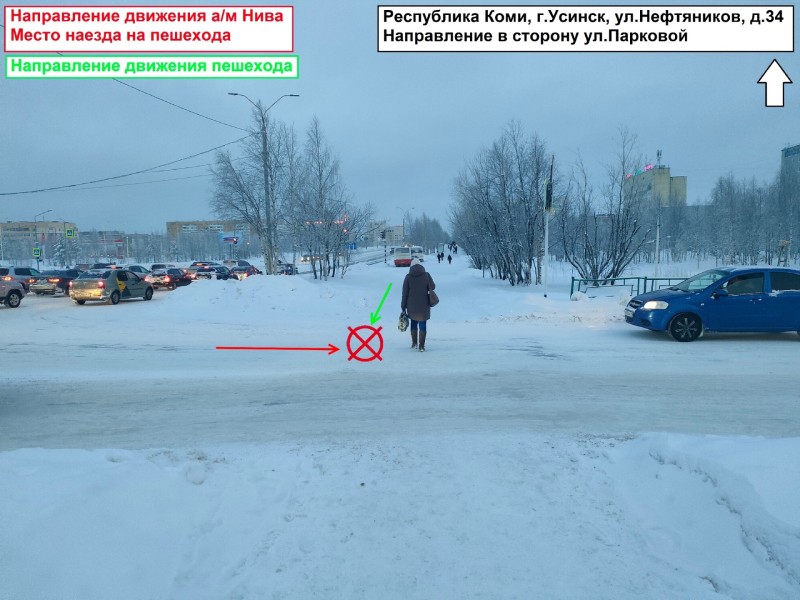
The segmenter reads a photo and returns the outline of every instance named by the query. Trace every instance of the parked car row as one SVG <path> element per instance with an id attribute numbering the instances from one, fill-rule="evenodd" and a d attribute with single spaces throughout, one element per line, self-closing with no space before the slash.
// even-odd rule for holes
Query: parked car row
<path id="1" fill-rule="evenodd" d="M 29 292 L 38 295 L 61 295 L 68 296 L 81 305 L 88 301 L 108 302 L 115 305 L 121 300 L 136 298 L 150 300 L 155 289 L 174 290 L 179 287 L 187 286 L 198 279 L 241 280 L 263 272 L 243 259 L 223 261 L 231 267 L 212 261 L 195 261 L 188 267 L 181 267 L 171 263 L 153 263 L 149 269 L 141 265 L 118 265 L 114 263 L 79 264 L 78 268 L 50 269 L 41 272 L 34 268 L 26 267 L 0 267 L 0 302 L 11 307 L 18 307 L 23 299 Z M 279 274 L 293 275 L 297 272 L 292 265 L 280 264 Z"/>

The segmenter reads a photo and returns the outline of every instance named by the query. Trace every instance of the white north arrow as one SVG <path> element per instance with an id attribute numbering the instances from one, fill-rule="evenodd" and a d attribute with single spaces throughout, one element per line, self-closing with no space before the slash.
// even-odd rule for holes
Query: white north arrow
<path id="1" fill-rule="evenodd" d="M 765 85 L 765 106 L 770 107 L 784 107 L 784 85 L 788 83 L 791 85 L 792 81 L 784 71 L 776 59 L 769 66 L 757 82 Z"/>

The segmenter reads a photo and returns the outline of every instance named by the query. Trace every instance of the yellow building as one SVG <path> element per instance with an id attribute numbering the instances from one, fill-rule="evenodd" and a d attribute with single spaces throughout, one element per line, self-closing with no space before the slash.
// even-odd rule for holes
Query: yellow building
<path id="1" fill-rule="evenodd" d="M 4 223 L 0 223 L 0 231 L 6 239 L 25 239 L 42 244 L 56 237 L 77 237 L 78 233 L 78 229 L 74 223 L 66 221 L 8 221 Z"/>
<path id="2" fill-rule="evenodd" d="M 625 190 L 626 195 L 634 194 L 639 196 L 644 203 L 651 202 L 664 207 L 673 206 L 686 206 L 687 200 L 687 176 L 672 176 L 668 166 L 647 164 L 642 170 L 626 175 Z"/>

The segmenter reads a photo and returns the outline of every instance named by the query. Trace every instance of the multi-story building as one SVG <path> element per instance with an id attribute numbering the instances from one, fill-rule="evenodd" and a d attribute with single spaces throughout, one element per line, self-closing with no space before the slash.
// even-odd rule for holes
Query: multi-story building
<path id="1" fill-rule="evenodd" d="M 669 167 L 660 164 L 660 151 L 658 151 L 658 164 L 649 164 L 635 173 L 626 175 L 625 188 L 626 195 L 635 195 L 640 197 L 643 202 L 663 207 L 687 206 L 687 176 L 672 176 Z"/>
<path id="2" fill-rule="evenodd" d="M 245 224 L 233 221 L 217 220 L 212 221 L 182 221 L 166 222 L 167 234 L 170 239 L 177 239 L 185 235 L 211 232 L 215 234 L 234 235 L 239 234 L 243 236 L 249 236 L 250 228 Z"/>
<path id="3" fill-rule="evenodd" d="M 217 220 L 193 221 L 179 221 L 167 222 L 167 236 L 172 247 L 171 253 L 176 256 L 176 260 L 191 259 L 217 259 L 230 257 L 247 258 L 260 252 L 260 247 L 257 236 L 253 235 L 250 228 L 247 224 L 234 221 Z"/>
<path id="4" fill-rule="evenodd" d="M 73 251 L 78 239 L 78 229 L 75 223 L 67 221 L 7 221 L 0 224 L 0 261 L 29 262 L 37 259 L 52 258 L 56 252 L 60 257 L 69 256 L 69 252 Z"/>
<path id="5" fill-rule="evenodd" d="M 687 176 L 672 176 L 669 167 L 658 165 L 647 165 L 643 170 L 630 176 L 626 184 L 629 192 L 635 188 L 635 193 L 641 194 L 644 202 L 650 201 L 663 207 L 673 206 L 685 206 L 687 201 Z"/>
<path id="6" fill-rule="evenodd" d="M 789 170 L 800 171 L 800 144 L 794 146 L 790 146 L 783 149 L 781 153 L 781 169 L 783 173 Z"/>
<path id="7" fill-rule="evenodd" d="M 42 245 L 49 239 L 57 236 L 62 237 L 66 237 L 69 233 L 69 237 L 77 236 L 78 230 L 74 223 L 67 221 L 7 221 L 4 223 L 0 223 L 0 229 L 5 239 L 23 239 L 28 240 L 32 243 L 37 242 Z"/>
<path id="8" fill-rule="evenodd" d="M 366 241 L 367 245 L 372 246 L 381 246 L 385 245 L 390 247 L 402 244 L 404 238 L 403 233 L 403 227 L 399 225 L 393 226 L 388 226 L 385 220 L 381 222 L 371 222 L 369 228 L 369 235 Z"/>

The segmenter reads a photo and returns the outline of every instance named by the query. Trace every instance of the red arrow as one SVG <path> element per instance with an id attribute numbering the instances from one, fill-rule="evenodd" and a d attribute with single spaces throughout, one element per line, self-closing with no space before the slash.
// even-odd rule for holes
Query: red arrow
<path id="1" fill-rule="evenodd" d="M 312 348 L 306 347 L 270 347 L 248 346 L 216 346 L 216 350 L 244 350 L 267 351 L 326 351 L 330 355 L 340 350 L 334 345 L 329 343 L 327 347 Z"/>

